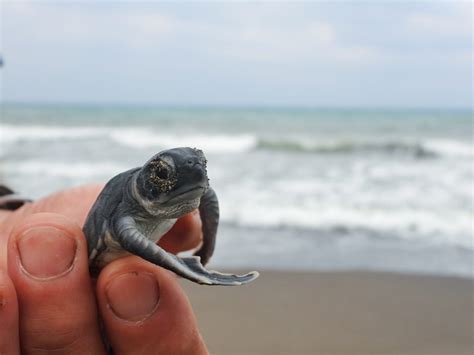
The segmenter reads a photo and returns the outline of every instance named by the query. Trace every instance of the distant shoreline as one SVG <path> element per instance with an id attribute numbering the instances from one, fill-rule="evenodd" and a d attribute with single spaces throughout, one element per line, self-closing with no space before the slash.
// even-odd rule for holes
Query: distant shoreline
<path id="1" fill-rule="evenodd" d="M 424 113 L 434 113 L 438 112 L 442 113 L 451 112 L 470 114 L 473 112 L 473 107 L 435 107 L 417 106 L 409 107 L 381 106 L 322 106 L 300 105 L 258 104 L 217 104 L 195 103 L 161 103 L 139 102 L 106 102 L 66 101 L 62 102 L 14 101 L 0 101 L 0 105 L 6 107 L 28 107 L 39 108 L 44 107 L 59 108 L 63 107 L 72 108 L 102 108 L 106 107 L 135 109 L 139 108 L 183 110 L 224 110 L 247 111 L 297 111 L 320 112 L 350 112 L 354 111 L 359 112 L 375 113 L 379 112 L 388 113 L 405 113 L 409 112 Z"/>

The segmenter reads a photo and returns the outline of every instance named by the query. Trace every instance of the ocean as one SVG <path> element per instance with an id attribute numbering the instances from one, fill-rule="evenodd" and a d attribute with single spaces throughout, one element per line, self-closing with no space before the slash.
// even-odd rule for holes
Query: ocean
<path id="1" fill-rule="evenodd" d="M 0 120 L 0 179 L 18 191 L 35 199 L 61 189 L 93 182 L 105 182 L 119 172 L 141 165 L 151 156 L 164 149 L 180 146 L 198 147 L 207 155 L 210 181 L 220 198 L 221 222 L 216 252 L 210 266 L 224 268 L 295 270 L 373 270 L 473 277 L 474 247 L 473 233 L 474 209 L 474 153 L 472 112 L 468 110 L 396 110 L 257 108 L 169 107 L 101 105 L 2 105 Z"/>

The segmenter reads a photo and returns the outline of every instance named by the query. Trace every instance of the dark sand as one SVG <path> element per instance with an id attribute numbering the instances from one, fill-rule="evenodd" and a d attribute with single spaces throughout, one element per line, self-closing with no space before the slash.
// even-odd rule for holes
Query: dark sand
<path id="1" fill-rule="evenodd" d="M 241 354 L 397 354 L 474 354 L 473 303 L 474 281 L 447 277 L 413 276 L 385 273 L 353 272 L 304 273 L 300 272 L 261 272 L 261 277 L 252 284 L 241 287 L 206 287 L 182 282 L 195 309 L 202 333 L 212 354 L 220 355 Z"/>

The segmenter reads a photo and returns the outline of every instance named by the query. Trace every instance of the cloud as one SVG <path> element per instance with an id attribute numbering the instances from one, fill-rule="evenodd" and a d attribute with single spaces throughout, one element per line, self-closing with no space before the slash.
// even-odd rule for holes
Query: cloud
<path id="1" fill-rule="evenodd" d="M 77 46 L 87 43 L 119 43 L 137 47 L 153 44 L 157 45 L 160 41 L 169 38 L 176 27 L 177 21 L 171 16 L 155 11 L 147 11 L 143 9 L 131 9 L 127 12 L 123 9 L 109 8 L 111 4 L 102 4 L 103 7 L 95 8 L 91 3 L 91 7 L 73 4 L 39 3 L 27 2 L 2 3 L 3 13 L 2 19 L 5 23 L 5 31 L 4 36 L 8 44 L 8 39 L 19 36 L 25 39 L 32 38 L 38 41 L 61 43 L 73 43 Z"/>
<path id="2" fill-rule="evenodd" d="M 271 63 L 316 62 L 333 61 L 352 62 L 358 64 L 372 60 L 376 55 L 376 49 L 361 45 L 344 44 L 338 41 L 337 32 L 334 26 L 324 21 L 313 20 L 305 23 L 297 23 L 284 27 L 270 23 L 246 23 L 224 28 L 213 24 L 198 24 L 187 23 L 185 36 L 190 34 L 198 29 L 202 37 L 207 39 L 210 49 L 214 54 L 241 60 Z"/>
<path id="3" fill-rule="evenodd" d="M 406 17 L 406 24 L 410 30 L 427 34 L 446 36 L 468 36 L 472 35 L 472 24 L 468 21 L 460 21 L 459 17 L 450 16 L 425 13 L 415 13 Z"/>
<path id="4" fill-rule="evenodd" d="M 334 102 L 340 100 L 346 102 L 389 100 L 411 102 L 415 101 L 414 90 L 433 94 L 432 102 L 470 102 L 469 88 L 471 83 L 472 42 L 470 8 L 449 3 L 386 4 L 366 3 L 362 4 L 305 2 L 200 3 L 108 2 L 9 2 L 1 4 L 3 52 L 7 64 L 3 71 L 5 97 L 10 99 L 60 97 L 69 100 L 140 100 L 178 102 L 233 102 L 237 100 L 305 102 Z"/>
<path id="5" fill-rule="evenodd" d="M 300 22 L 296 19 L 278 22 L 267 15 L 274 7 L 258 8 L 264 17 L 248 16 L 254 8 L 241 8 L 239 17 L 228 14 L 230 22 L 216 21 L 210 16 L 198 18 L 179 18 L 156 7 L 149 8 L 125 6 L 114 7 L 109 4 L 98 6 L 81 6 L 22 3 L 6 4 L 7 44 L 15 46 L 14 40 L 8 42 L 9 38 L 21 37 L 25 39 L 34 38 L 37 42 L 71 44 L 77 47 L 93 47 L 101 44 L 106 47 L 118 46 L 123 48 L 128 47 L 130 51 L 139 50 L 153 52 L 167 45 L 176 46 L 181 43 L 198 52 L 204 47 L 214 56 L 260 62 L 265 61 L 275 62 L 290 61 L 336 61 L 360 63 L 369 61 L 376 57 L 377 49 L 359 44 L 343 43 L 338 40 L 336 26 L 322 19 L 306 19 Z M 283 8 L 279 8 L 279 17 L 284 16 Z M 11 22 L 8 18 L 14 19 L 15 23 Z"/>
<path id="6" fill-rule="evenodd" d="M 336 38 L 334 27 L 327 23 L 321 22 L 314 22 L 309 24 L 308 28 L 308 32 L 310 36 L 314 37 L 319 43 L 329 45 L 335 43 Z"/>

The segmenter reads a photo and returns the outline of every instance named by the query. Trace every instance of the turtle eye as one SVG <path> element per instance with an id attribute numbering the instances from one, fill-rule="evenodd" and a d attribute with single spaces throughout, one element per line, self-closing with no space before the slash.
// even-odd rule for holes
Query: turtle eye
<path id="1" fill-rule="evenodd" d="M 172 167 L 165 162 L 161 160 L 155 160 L 150 162 L 146 169 L 148 173 L 148 178 L 151 184 L 161 192 L 168 192 L 173 189 L 176 184 L 177 180 L 174 174 Z"/>
<path id="2" fill-rule="evenodd" d="M 156 172 L 156 176 L 160 179 L 161 179 L 165 180 L 169 178 L 169 171 L 166 167 L 162 166 L 158 168 Z"/>

